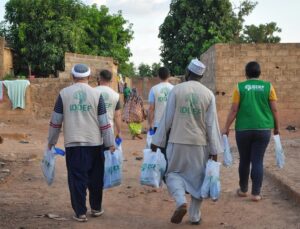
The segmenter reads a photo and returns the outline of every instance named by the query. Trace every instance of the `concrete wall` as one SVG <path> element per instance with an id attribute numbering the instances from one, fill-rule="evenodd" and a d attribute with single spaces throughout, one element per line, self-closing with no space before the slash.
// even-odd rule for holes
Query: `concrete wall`
<path id="1" fill-rule="evenodd" d="M 72 67 L 76 64 L 81 63 L 87 64 L 91 69 L 91 73 L 93 78 L 96 78 L 101 70 L 106 69 L 112 72 L 113 76 L 113 78 L 112 87 L 116 90 L 118 89 L 117 84 L 117 75 L 118 67 L 116 63 L 114 62 L 113 58 L 109 57 L 94 56 L 88 55 L 79 54 L 71 53 L 65 53 L 65 71 L 59 74 L 59 78 L 63 78 L 66 79 L 70 78 L 70 75 Z"/>
<path id="2" fill-rule="evenodd" d="M 278 100 L 278 106 L 280 117 L 280 121 L 282 128 L 286 127 L 288 125 L 293 125 L 300 126 L 300 44 L 287 44 L 282 43 L 278 44 L 241 44 L 237 45 L 231 44 L 218 44 L 214 46 L 214 50 L 210 49 L 204 54 L 202 56 L 214 55 L 214 58 L 209 60 L 208 66 L 215 65 L 215 76 L 212 72 L 210 76 L 215 78 L 215 92 L 217 101 L 217 105 L 221 126 L 224 124 L 228 112 L 230 108 L 233 89 L 239 81 L 245 80 L 245 73 L 244 69 L 246 64 L 250 61 L 257 61 L 260 63 L 262 73 L 260 78 L 271 82 L 277 92 Z"/>
<path id="3" fill-rule="evenodd" d="M 13 69 L 13 55 L 12 50 L 6 47 L 5 46 L 5 39 L 0 37 L 0 79 L 4 78 L 5 75 L 9 73 L 12 73 Z"/>

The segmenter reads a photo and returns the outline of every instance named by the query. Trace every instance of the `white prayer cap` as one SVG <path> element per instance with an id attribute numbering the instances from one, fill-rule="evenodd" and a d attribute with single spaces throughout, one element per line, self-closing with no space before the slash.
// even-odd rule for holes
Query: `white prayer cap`
<path id="1" fill-rule="evenodd" d="M 90 76 L 91 72 L 89 67 L 87 65 L 83 64 L 75 64 L 72 69 L 72 75 L 77 78 L 84 78 Z"/>
<path id="2" fill-rule="evenodd" d="M 196 58 L 192 60 L 191 60 L 190 64 L 188 66 L 188 70 L 189 70 L 197 75 L 202 76 L 204 74 L 206 67 L 203 63 Z"/>

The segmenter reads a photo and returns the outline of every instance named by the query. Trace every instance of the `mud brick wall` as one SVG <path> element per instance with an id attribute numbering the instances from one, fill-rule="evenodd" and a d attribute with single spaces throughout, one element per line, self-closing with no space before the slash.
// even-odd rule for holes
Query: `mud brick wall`
<path id="1" fill-rule="evenodd" d="M 146 77 L 138 77 L 136 78 L 131 78 L 131 81 L 129 85 L 131 85 L 131 88 L 136 88 L 139 94 L 140 95 L 141 95 L 144 100 L 148 100 L 148 97 L 150 89 L 155 85 L 159 83 L 160 83 L 160 79 L 157 77 L 150 78 Z M 178 78 L 174 77 L 170 77 L 168 80 L 171 84 L 175 85 L 181 82 L 182 81 Z"/>
<path id="2" fill-rule="evenodd" d="M 7 73 L 11 73 L 13 69 L 13 55 L 11 49 L 5 47 L 5 39 L 0 37 L 0 79 L 3 79 L 4 77 Z"/>
<path id="3" fill-rule="evenodd" d="M 70 78 L 70 75 L 72 67 L 76 64 L 81 63 L 87 64 L 90 68 L 91 70 L 91 74 L 92 78 L 96 78 L 99 74 L 101 70 L 106 69 L 112 72 L 113 76 L 113 78 L 112 87 L 117 91 L 118 88 L 117 83 L 117 75 L 118 67 L 117 65 L 111 57 L 106 57 L 96 56 L 86 55 L 71 53 L 65 53 L 65 71 L 59 74 L 59 78 L 63 78 L 65 79 Z"/>
<path id="4" fill-rule="evenodd" d="M 278 100 L 278 106 L 280 117 L 281 128 L 284 128 L 288 125 L 300 126 L 300 43 L 280 43 L 278 44 L 219 44 L 215 45 L 202 55 L 203 59 L 209 60 L 208 66 L 214 65 L 214 71 L 210 73 L 210 77 L 214 77 L 215 87 L 215 92 L 220 123 L 223 127 L 228 112 L 230 108 L 233 89 L 239 81 L 245 80 L 245 65 L 250 61 L 259 61 L 262 73 L 260 78 L 271 82 L 277 92 Z M 214 56 L 214 58 L 207 58 L 207 56 Z"/>
<path id="5" fill-rule="evenodd" d="M 201 83 L 202 83 L 214 92 L 216 91 L 216 84 L 215 82 L 216 78 L 216 74 L 215 67 L 216 69 L 215 58 L 216 53 L 215 48 L 215 46 L 211 46 L 201 57 L 200 60 L 205 64 L 206 68 L 203 78 L 201 79 Z"/>

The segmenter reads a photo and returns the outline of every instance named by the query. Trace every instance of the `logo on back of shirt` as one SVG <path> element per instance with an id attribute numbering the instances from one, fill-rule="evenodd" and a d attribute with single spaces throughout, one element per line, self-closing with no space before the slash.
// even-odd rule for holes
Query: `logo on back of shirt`
<path id="1" fill-rule="evenodd" d="M 255 91 L 264 91 L 264 85 L 251 85 L 247 84 L 246 86 L 245 84 L 245 89 L 248 91 L 254 90 Z"/>
<path id="2" fill-rule="evenodd" d="M 166 87 L 162 88 L 161 88 L 160 92 L 160 96 L 158 98 L 158 102 L 166 102 L 168 98 L 168 95 L 170 91 L 170 89 Z"/>
<path id="3" fill-rule="evenodd" d="M 112 105 L 109 101 L 109 94 L 105 92 L 101 93 L 101 94 L 105 103 L 105 105 L 106 109 L 110 108 Z"/>
<path id="4" fill-rule="evenodd" d="M 184 106 L 180 107 L 180 113 L 185 114 L 193 114 L 194 116 L 198 116 L 201 112 L 201 110 L 199 104 L 199 99 L 197 94 L 193 93 L 186 95 L 185 99 L 186 105 L 187 106 Z"/>
<path id="5" fill-rule="evenodd" d="M 71 104 L 70 107 L 70 111 L 72 112 L 79 111 L 84 112 L 88 111 L 93 107 L 89 104 L 86 104 L 87 96 L 86 92 L 82 91 L 83 90 L 78 90 L 73 94 L 73 98 L 76 100 L 78 100 L 78 104 Z"/>

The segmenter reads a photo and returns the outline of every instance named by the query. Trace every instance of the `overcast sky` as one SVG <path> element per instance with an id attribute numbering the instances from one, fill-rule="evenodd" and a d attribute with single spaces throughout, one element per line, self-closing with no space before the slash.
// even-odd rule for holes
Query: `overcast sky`
<path id="1" fill-rule="evenodd" d="M 115 13 L 120 9 L 123 13 L 124 18 L 133 24 L 134 38 L 130 45 L 133 56 L 130 59 L 138 66 L 141 62 L 149 64 L 160 61 L 159 51 L 160 41 L 158 38 L 159 26 L 163 23 L 164 19 L 168 13 L 171 0 L 83 0 L 84 3 L 90 4 L 95 3 L 99 5 L 104 4 L 109 8 L 111 13 Z M 282 31 L 279 35 L 282 43 L 289 42 L 287 43 L 294 42 L 292 43 L 300 42 L 300 28 L 299 24 L 300 18 L 300 0 L 257 0 L 258 4 L 250 16 L 246 18 L 246 24 L 255 24 L 255 25 L 267 23 L 273 21 L 277 23 L 278 27 L 282 29 Z M 4 6 L 7 0 L 0 0 L 0 20 L 2 20 L 4 13 Z M 232 0 L 233 3 L 241 2 L 238 0 Z"/>

